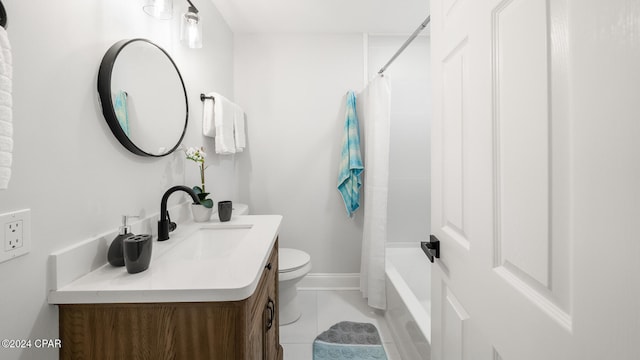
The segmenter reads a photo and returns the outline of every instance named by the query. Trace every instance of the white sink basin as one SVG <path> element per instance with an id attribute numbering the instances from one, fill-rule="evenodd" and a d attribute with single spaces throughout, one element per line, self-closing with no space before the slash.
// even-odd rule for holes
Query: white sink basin
<path id="1" fill-rule="evenodd" d="M 210 225 L 202 227 L 190 235 L 182 241 L 164 256 L 178 260 L 213 260 L 228 259 L 234 255 L 239 254 L 236 250 L 244 244 L 253 225 L 247 224 L 241 225 Z"/>

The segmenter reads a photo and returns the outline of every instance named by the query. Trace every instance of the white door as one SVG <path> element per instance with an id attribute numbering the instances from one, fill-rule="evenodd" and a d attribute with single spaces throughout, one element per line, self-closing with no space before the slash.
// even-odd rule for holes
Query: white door
<path id="1" fill-rule="evenodd" d="M 432 221 L 434 234 L 441 240 L 441 257 L 432 268 L 432 359 L 437 360 L 550 360 L 640 360 L 640 0 L 431 0 L 434 107 L 432 163 Z"/>

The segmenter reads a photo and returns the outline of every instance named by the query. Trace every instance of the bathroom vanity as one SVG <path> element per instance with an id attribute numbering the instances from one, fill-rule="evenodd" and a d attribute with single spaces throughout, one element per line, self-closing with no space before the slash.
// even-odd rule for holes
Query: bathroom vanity
<path id="1" fill-rule="evenodd" d="M 273 360 L 282 359 L 282 348 L 279 343 L 278 298 L 278 244 L 277 237 L 281 216 L 239 216 L 226 223 L 188 224 L 172 233 L 170 241 L 153 244 L 158 248 L 147 272 L 130 275 L 123 269 L 105 265 L 58 289 L 50 292 L 49 302 L 59 306 L 60 335 L 63 345 L 60 352 L 60 359 L 196 359 Z"/>

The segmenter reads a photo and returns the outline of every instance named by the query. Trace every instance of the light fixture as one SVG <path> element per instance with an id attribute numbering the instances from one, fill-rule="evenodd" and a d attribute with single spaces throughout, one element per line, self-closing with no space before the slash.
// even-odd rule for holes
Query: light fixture
<path id="1" fill-rule="evenodd" d="M 182 43 L 190 48 L 202 48 L 202 23 L 199 16 L 197 8 L 192 4 L 190 0 L 186 0 L 190 5 L 187 12 L 182 15 L 181 20 L 181 34 L 180 39 Z"/>
<path id="2" fill-rule="evenodd" d="M 146 0 L 143 9 L 145 13 L 158 19 L 166 20 L 172 18 L 173 10 L 173 0 Z"/>
<path id="3" fill-rule="evenodd" d="M 190 48 L 202 48 L 202 25 L 198 10 L 190 0 L 186 0 L 189 5 L 187 12 L 183 14 L 180 19 L 180 42 Z M 169 19 L 172 17 L 173 9 L 173 0 L 145 0 L 145 4 L 142 9 L 150 16 L 160 19 Z"/>

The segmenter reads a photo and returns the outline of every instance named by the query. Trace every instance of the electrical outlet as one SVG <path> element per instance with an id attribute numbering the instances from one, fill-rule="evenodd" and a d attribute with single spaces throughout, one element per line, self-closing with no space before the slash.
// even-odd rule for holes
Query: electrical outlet
<path id="1" fill-rule="evenodd" d="M 19 220 L 15 221 L 12 221 L 5 224 L 5 251 L 9 251 L 14 250 L 23 246 L 23 220 Z"/>
<path id="2" fill-rule="evenodd" d="M 31 238 L 30 209 L 26 209 L 10 213 L 0 214 L 0 236 L 2 236 L 4 246 L 0 248 L 0 263 L 26 254 L 31 251 Z"/>

